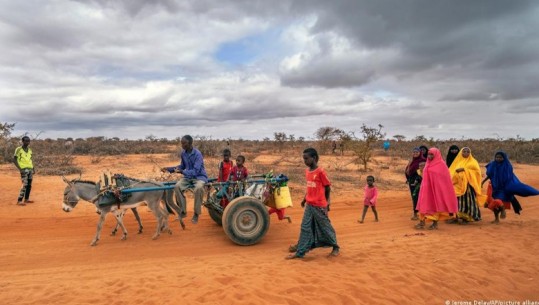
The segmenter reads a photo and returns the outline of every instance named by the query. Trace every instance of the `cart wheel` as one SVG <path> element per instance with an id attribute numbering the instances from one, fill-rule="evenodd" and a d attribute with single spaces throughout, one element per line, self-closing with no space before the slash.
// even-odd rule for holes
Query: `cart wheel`
<path id="1" fill-rule="evenodd" d="M 209 214 L 211 218 L 214 222 L 220 226 L 222 226 L 222 214 L 218 211 L 212 208 L 207 208 Z"/>
<path id="2" fill-rule="evenodd" d="M 259 200 L 255 198 L 247 196 L 243 196 L 235 199 L 228 204 L 223 213 L 222 220 L 222 224 L 226 235 L 235 243 L 241 245 L 252 245 L 258 243 L 265 235 L 269 228 L 269 215 L 263 203 Z"/>

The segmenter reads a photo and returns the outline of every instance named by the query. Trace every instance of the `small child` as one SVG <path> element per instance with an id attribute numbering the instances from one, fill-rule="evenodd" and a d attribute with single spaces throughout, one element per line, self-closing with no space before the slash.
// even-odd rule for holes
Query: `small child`
<path id="1" fill-rule="evenodd" d="M 243 195 L 244 187 L 245 189 L 245 184 L 244 182 L 247 180 L 248 176 L 248 171 L 247 169 L 244 165 L 245 161 L 245 157 L 242 155 L 238 155 L 236 159 L 236 166 L 233 167 L 230 174 L 230 180 L 235 182 L 239 181 L 244 183 L 238 183 L 235 186 L 234 195 L 233 193 L 233 198 L 235 198 Z"/>
<path id="2" fill-rule="evenodd" d="M 233 161 L 230 160 L 231 155 L 231 151 L 228 149 L 224 149 L 222 153 L 223 155 L 223 160 L 219 163 L 218 167 L 219 171 L 218 176 L 218 182 L 224 182 L 228 181 L 233 167 L 234 166 Z"/>
<path id="3" fill-rule="evenodd" d="M 274 213 L 278 214 L 277 215 L 279 220 L 287 219 L 288 223 L 291 223 L 292 221 L 290 216 L 286 216 L 285 213 L 286 208 L 277 209 L 272 207 L 273 208 L 270 208 L 268 212 L 269 212 L 270 215 Z"/>
<path id="4" fill-rule="evenodd" d="M 244 165 L 245 161 L 245 157 L 242 155 L 238 155 L 236 159 L 236 164 L 237 165 L 232 168 L 230 173 L 230 177 L 232 181 L 244 181 L 247 179 L 248 175 L 248 171 L 246 167 Z"/>
<path id="5" fill-rule="evenodd" d="M 511 209 L 511 203 L 506 201 L 502 201 L 501 199 L 494 199 L 492 196 L 492 184 L 490 183 L 488 184 L 487 193 L 487 200 L 483 206 L 493 211 L 495 218 L 495 220 L 491 222 L 494 224 L 499 224 L 500 218 L 505 220 L 506 216 L 506 209 Z"/>
<path id="6" fill-rule="evenodd" d="M 422 182 L 423 170 L 425 166 L 425 162 L 420 162 L 419 165 L 419 169 L 417 170 L 417 174 L 414 180 L 410 185 L 414 187 L 413 193 L 412 194 L 412 198 L 414 202 L 417 202 L 418 200 L 421 183 Z M 417 215 L 418 211 L 417 211 L 414 206 L 414 212 L 413 216 L 410 220 L 417 220 L 419 219 Z"/>
<path id="7" fill-rule="evenodd" d="M 378 215 L 376 209 L 376 204 L 378 195 L 378 191 L 376 187 L 374 185 L 375 178 L 372 176 L 368 176 L 366 180 L 367 181 L 367 185 L 365 187 L 364 191 L 365 195 L 364 202 L 364 207 L 361 220 L 358 220 L 359 223 L 363 223 L 364 221 L 365 216 L 370 205 L 375 216 L 375 221 L 378 222 Z"/>
<path id="8" fill-rule="evenodd" d="M 220 205 L 224 207 L 228 204 L 228 200 L 226 197 L 228 190 L 228 184 L 233 166 L 233 161 L 230 160 L 231 152 L 228 148 L 223 150 L 222 155 L 223 153 L 223 159 L 218 165 L 218 178 L 217 182 L 223 183 L 220 189 L 216 195 L 216 199 L 220 199 Z"/>

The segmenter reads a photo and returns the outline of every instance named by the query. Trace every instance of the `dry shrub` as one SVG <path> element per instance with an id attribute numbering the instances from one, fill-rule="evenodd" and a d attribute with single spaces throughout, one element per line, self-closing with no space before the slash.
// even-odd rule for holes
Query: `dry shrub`
<path id="1" fill-rule="evenodd" d="M 526 141 L 518 137 L 504 140 L 492 139 L 459 139 L 439 140 L 417 141 L 392 141 L 389 153 L 393 156 L 402 158 L 407 160 L 411 158 L 411 153 L 414 147 L 425 145 L 429 147 L 437 147 L 442 153 L 444 159 L 448 150 L 451 145 L 456 145 L 460 148 L 466 147 L 470 147 L 473 155 L 479 162 L 483 164 L 493 160 L 495 152 L 501 150 L 505 151 L 512 162 L 531 164 L 539 164 L 539 139 L 534 139 L 530 141 Z M 380 148 L 382 143 L 380 142 Z"/>
<path id="2" fill-rule="evenodd" d="M 71 155 L 34 155 L 34 166 L 39 174 L 44 175 L 61 175 L 78 174 L 82 174 L 82 168 L 73 165 L 74 157 Z"/>
<path id="3" fill-rule="evenodd" d="M 97 154 L 99 155 L 92 155 L 91 158 L 91 164 L 98 164 L 106 158 L 106 156 L 101 154 Z"/>

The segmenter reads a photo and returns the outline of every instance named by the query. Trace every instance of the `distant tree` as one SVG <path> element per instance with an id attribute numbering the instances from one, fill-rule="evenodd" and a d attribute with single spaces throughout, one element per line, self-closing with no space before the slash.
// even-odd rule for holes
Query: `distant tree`
<path id="1" fill-rule="evenodd" d="M 403 135 L 394 135 L 393 138 L 395 138 L 398 142 L 399 140 L 399 142 L 404 140 L 407 138 Z"/>
<path id="2" fill-rule="evenodd" d="M 103 136 L 98 136 L 96 137 L 90 137 L 86 138 L 86 141 L 91 142 L 101 142 L 105 141 L 105 137 Z"/>
<path id="3" fill-rule="evenodd" d="M 146 141 L 154 142 L 157 141 L 157 137 L 155 135 L 149 134 L 151 135 L 147 135 L 145 138 Z"/>
<path id="4" fill-rule="evenodd" d="M 345 132 L 342 130 L 335 127 L 331 127 L 327 126 L 325 127 L 320 127 L 314 134 L 316 138 L 317 139 L 322 142 L 321 149 L 322 147 L 322 153 L 326 153 L 331 147 L 332 142 L 338 140 Z"/>
<path id="5" fill-rule="evenodd" d="M 289 134 L 291 135 L 288 135 L 288 140 L 292 145 L 292 147 L 295 147 L 296 138 L 295 137 L 293 134 Z"/>
<path id="6" fill-rule="evenodd" d="M 419 135 L 415 137 L 414 140 L 414 141 L 419 142 L 423 142 L 423 143 L 427 142 L 427 138 L 423 135 Z"/>
<path id="7" fill-rule="evenodd" d="M 344 132 L 340 135 L 339 142 L 339 148 L 342 156 L 343 154 L 344 156 L 344 150 L 349 147 L 353 140 L 353 134 Z"/>
<path id="8" fill-rule="evenodd" d="M 16 124 L 17 123 L 9 123 L 5 122 L 7 123 L 0 123 L 0 139 L 8 139 L 13 131 Z"/>
<path id="9" fill-rule="evenodd" d="M 286 133 L 282 132 L 274 132 L 274 139 L 278 144 L 278 148 L 280 153 L 281 152 L 285 142 L 287 141 L 287 137 Z"/>
<path id="10" fill-rule="evenodd" d="M 0 123 L 0 148 L 1 150 L 0 161 L 4 162 L 8 162 L 12 161 L 13 156 L 12 158 L 13 151 L 10 150 L 12 149 L 16 149 L 10 145 L 11 133 L 13 132 L 15 125 L 15 123 L 9 123 L 5 122 L 7 123 Z"/>
<path id="11" fill-rule="evenodd" d="M 383 125 L 378 124 L 378 128 L 373 127 L 369 127 L 363 124 L 360 131 L 361 133 L 361 138 L 356 141 L 353 146 L 353 150 L 359 161 L 364 166 L 364 170 L 367 170 L 367 165 L 370 160 L 372 156 L 372 151 L 374 148 L 374 144 L 385 137 L 385 133 L 382 132 Z"/>

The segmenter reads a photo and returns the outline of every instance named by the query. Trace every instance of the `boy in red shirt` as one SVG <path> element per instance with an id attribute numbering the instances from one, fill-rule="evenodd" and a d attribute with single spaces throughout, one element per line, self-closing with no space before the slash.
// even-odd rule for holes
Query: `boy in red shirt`
<path id="1" fill-rule="evenodd" d="M 230 160 L 231 155 L 231 151 L 228 149 L 223 149 L 223 161 L 219 162 L 218 169 L 218 177 L 217 182 L 228 182 L 231 176 L 231 172 L 233 168 L 233 161 Z M 228 204 L 228 200 L 225 195 L 226 195 L 229 186 L 228 183 L 224 183 L 219 191 L 216 196 L 217 199 L 220 199 L 220 204 L 223 208 Z"/>
<path id="2" fill-rule="evenodd" d="M 286 257 L 288 259 L 303 258 L 306 253 L 311 250 L 318 247 L 334 247 L 329 257 L 334 257 L 339 255 L 340 248 L 337 243 L 335 231 L 328 217 L 328 209 L 330 202 L 330 182 L 324 169 L 317 166 L 319 158 L 317 151 L 313 148 L 306 148 L 303 153 L 303 159 L 305 164 L 308 168 L 306 171 L 307 189 L 305 197 L 301 203 L 305 210 L 302 221 L 300 234 L 298 244 L 289 248 L 293 253 Z"/>
<path id="3" fill-rule="evenodd" d="M 234 166 L 233 161 L 230 160 L 231 155 L 231 151 L 228 149 L 224 149 L 223 152 L 223 160 L 219 163 L 218 167 L 219 169 L 218 178 L 218 182 L 225 182 L 229 180 L 230 174 L 233 167 Z"/>

